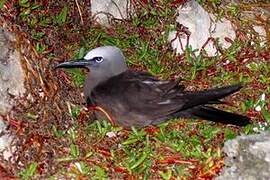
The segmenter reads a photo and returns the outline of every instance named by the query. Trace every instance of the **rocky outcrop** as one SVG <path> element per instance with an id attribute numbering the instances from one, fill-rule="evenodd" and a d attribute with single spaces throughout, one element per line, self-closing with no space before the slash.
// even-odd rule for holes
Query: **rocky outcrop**
<path id="1" fill-rule="evenodd" d="M 19 97 L 25 93 L 24 80 L 24 74 L 23 70 L 21 66 L 19 53 L 18 52 L 15 48 L 12 42 L 16 41 L 15 40 L 12 34 L 8 32 L 3 29 L 0 29 L 0 115 L 3 115 L 7 113 L 12 107 L 14 103 L 13 100 L 14 98 Z"/>
<path id="2" fill-rule="evenodd" d="M 227 48 L 231 45 L 225 39 L 225 37 L 229 38 L 232 40 L 234 40 L 236 36 L 230 21 L 224 18 L 217 21 L 214 15 L 210 14 L 199 5 L 195 0 L 192 0 L 178 8 L 178 16 L 176 20 L 178 24 L 181 24 L 190 34 L 190 36 L 184 33 L 179 34 L 175 31 L 170 32 L 168 40 L 171 41 L 171 45 L 173 49 L 176 49 L 176 52 L 179 54 L 183 53 L 187 45 L 192 47 L 193 50 L 197 49 L 200 50 L 204 47 L 204 49 L 209 56 L 213 56 L 217 53 L 217 49 L 212 41 L 207 42 L 210 37 L 219 39 L 219 43 L 225 48 Z M 198 50 L 196 54 L 200 54 Z"/>
<path id="3" fill-rule="evenodd" d="M 226 167 L 223 170 L 220 176 L 215 179 L 218 180 L 244 180 L 249 179 L 268 180 L 270 176 L 270 132 L 265 132 L 257 135 L 240 136 L 235 139 L 227 141 L 224 147 L 224 151 L 227 156 L 225 159 L 225 163 Z"/>
<path id="4" fill-rule="evenodd" d="M 10 111 L 15 103 L 15 99 L 23 95 L 26 90 L 24 86 L 24 73 L 21 64 L 20 60 L 20 56 L 14 45 L 15 38 L 12 34 L 3 29 L 0 29 L 0 115 L 5 115 Z M 9 133 L 11 132 L 6 131 L 6 124 L 1 116 L 0 117 L 0 152 L 6 160 L 13 154 L 10 148 L 11 141 L 15 137 Z"/>
<path id="5" fill-rule="evenodd" d="M 94 0 L 92 1 L 91 2 L 91 11 L 93 16 L 96 21 L 103 25 L 108 26 L 110 18 L 123 19 L 124 19 L 128 18 L 129 14 L 131 11 L 131 4 L 130 0 L 106 0 L 100 1 Z"/>

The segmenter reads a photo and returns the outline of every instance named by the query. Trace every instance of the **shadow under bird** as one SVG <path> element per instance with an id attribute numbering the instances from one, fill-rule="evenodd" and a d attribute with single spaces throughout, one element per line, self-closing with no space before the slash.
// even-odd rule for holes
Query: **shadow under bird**
<path id="1" fill-rule="evenodd" d="M 109 118 L 109 120 L 116 124 L 127 128 L 134 127 L 141 128 L 150 125 L 156 125 L 171 119 L 180 117 L 187 118 L 199 118 L 216 122 L 241 126 L 247 125 L 250 121 L 248 117 L 220 110 L 210 106 L 213 104 L 218 104 L 223 103 L 219 100 L 241 89 L 241 85 L 235 85 L 200 91 L 185 91 L 183 86 L 179 85 L 177 81 L 169 80 L 160 80 L 148 73 L 129 70 L 126 64 L 125 58 L 122 52 L 119 48 L 112 46 L 102 46 L 94 49 L 87 53 L 83 59 L 70 61 L 59 64 L 55 68 L 87 68 L 89 71 L 84 86 L 84 94 L 88 107 L 99 107 Z"/>

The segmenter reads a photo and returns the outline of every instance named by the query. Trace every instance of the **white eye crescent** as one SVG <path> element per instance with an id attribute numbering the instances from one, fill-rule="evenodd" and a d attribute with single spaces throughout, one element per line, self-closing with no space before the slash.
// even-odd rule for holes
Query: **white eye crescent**
<path id="1" fill-rule="evenodd" d="M 103 60 L 103 57 L 96 57 L 94 58 L 95 62 L 99 63 L 103 62 L 104 58 Z"/>

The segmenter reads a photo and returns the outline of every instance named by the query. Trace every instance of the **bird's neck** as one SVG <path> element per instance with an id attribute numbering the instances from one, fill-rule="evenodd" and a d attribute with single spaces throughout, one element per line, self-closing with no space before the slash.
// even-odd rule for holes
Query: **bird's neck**
<path id="1" fill-rule="evenodd" d="M 86 98 L 90 97 L 91 93 L 96 86 L 101 83 L 107 80 L 108 78 L 108 77 L 101 73 L 92 73 L 88 75 L 84 83 L 84 94 L 85 98 Z"/>
<path id="2" fill-rule="evenodd" d="M 100 71 L 101 70 L 94 72 L 90 72 L 87 77 L 84 83 L 84 95 L 86 99 L 89 98 L 91 98 L 91 94 L 95 87 L 96 87 L 100 84 L 113 77 L 120 74 L 125 71 L 125 70 L 117 72 L 117 73 L 110 72 L 106 71 L 108 72 Z"/>

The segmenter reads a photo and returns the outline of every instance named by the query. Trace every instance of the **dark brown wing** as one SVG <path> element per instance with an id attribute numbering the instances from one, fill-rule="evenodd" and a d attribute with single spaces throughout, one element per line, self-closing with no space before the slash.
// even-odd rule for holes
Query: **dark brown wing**
<path id="1" fill-rule="evenodd" d="M 111 78 L 105 82 L 98 85 L 93 91 L 91 95 L 92 102 L 103 108 L 113 115 L 117 124 L 127 127 L 143 127 L 152 124 L 157 124 L 173 117 L 200 117 L 211 120 L 222 119 L 220 122 L 225 121 L 234 124 L 239 124 L 238 121 L 244 121 L 248 122 L 246 117 L 232 114 L 205 106 L 207 104 L 220 103 L 219 99 L 229 95 L 239 90 L 241 86 L 237 85 L 201 91 L 195 92 L 185 92 L 183 86 L 179 86 L 177 81 L 164 81 L 156 78 L 147 73 L 141 72 L 127 71 L 119 75 Z M 236 120 L 232 119 L 233 116 Z"/>
<path id="2" fill-rule="evenodd" d="M 134 121 L 133 125 L 149 123 L 154 120 L 163 117 L 165 117 L 181 109 L 181 107 L 185 104 L 185 100 L 182 101 L 179 96 L 183 90 L 183 86 L 179 86 L 177 81 L 166 81 L 160 80 L 151 75 L 147 73 L 141 72 L 127 71 L 119 75 L 111 78 L 105 82 L 99 85 L 93 90 L 91 98 L 94 103 L 104 108 L 108 111 L 113 114 L 116 119 L 120 119 L 120 121 L 124 121 L 124 119 L 128 119 Z"/>

